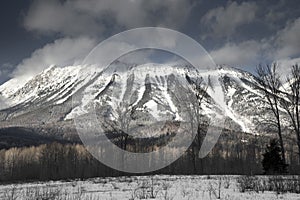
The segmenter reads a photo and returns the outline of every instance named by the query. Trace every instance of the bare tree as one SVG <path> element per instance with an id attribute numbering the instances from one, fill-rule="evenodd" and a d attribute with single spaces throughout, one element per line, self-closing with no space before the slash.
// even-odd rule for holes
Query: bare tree
<path id="1" fill-rule="evenodd" d="M 121 149 L 125 150 L 127 149 L 128 137 L 129 137 L 128 133 L 129 127 L 131 120 L 131 110 L 129 104 L 125 102 L 120 102 L 116 110 L 117 115 L 116 117 L 119 125 L 117 131 L 118 129 L 118 133 L 121 137 L 122 145 Z"/>
<path id="2" fill-rule="evenodd" d="M 270 120 L 270 124 L 271 123 L 277 127 L 277 132 L 281 149 L 282 158 L 284 162 L 284 164 L 286 164 L 285 153 L 285 149 L 283 141 L 282 133 L 281 114 L 280 109 L 281 93 L 280 89 L 282 85 L 279 75 L 277 71 L 277 64 L 275 63 L 271 65 L 259 65 L 257 68 L 257 72 L 259 80 L 263 87 L 262 88 L 263 91 L 268 104 L 270 109 L 272 112 L 274 116 L 275 120 Z"/>
<path id="3" fill-rule="evenodd" d="M 188 152 L 190 155 L 192 159 L 193 163 L 193 167 L 194 173 L 197 173 L 197 160 L 201 145 L 204 137 L 202 129 L 203 123 L 203 118 L 201 114 L 202 110 L 201 105 L 205 96 L 207 90 L 207 86 L 204 82 L 203 78 L 202 77 L 198 77 L 194 79 L 191 78 L 187 76 L 186 78 L 188 82 L 191 86 L 191 88 L 186 88 L 184 87 L 180 88 L 181 92 L 179 93 L 184 94 L 179 96 L 177 94 L 176 98 L 183 104 L 182 108 L 185 113 L 187 113 L 192 131 L 196 130 L 196 133 L 192 133 L 192 137 L 194 137 L 193 143 L 192 144 Z"/>
<path id="4" fill-rule="evenodd" d="M 291 121 L 293 129 L 296 135 L 298 148 L 299 162 L 300 164 L 300 66 L 296 64 L 296 65 L 292 66 L 292 68 L 291 75 L 287 77 L 287 86 L 285 94 L 285 99 L 283 102 L 283 106 L 284 108 L 287 112 Z"/>

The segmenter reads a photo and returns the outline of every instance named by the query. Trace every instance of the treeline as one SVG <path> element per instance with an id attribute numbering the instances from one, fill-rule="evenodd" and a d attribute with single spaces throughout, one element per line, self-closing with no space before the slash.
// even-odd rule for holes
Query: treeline
<path id="1" fill-rule="evenodd" d="M 54 143 L 37 146 L 17 148 L 13 148 L 5 150 L 0 150 L 0 181 L 41 180 L 52 180 L 111 176 L 129 175 L 115 170 L 104 165 L 91 156 L 82 144 L 62 144 L 55 142 Z M 261 162 L 267 139 L 259 136 L 255 137 L 251 135 L 245 135 L 234 133 L 228 131 L 223 133 L 219 141 L 210 154 L 205 159 L 200 159 L 191 153 L 193 145 L 190 148 L 184 155 L 171 165 L 161 170 L 154 172 L 156 174 L 249 174 L 263 174 Z M 289 159 L 290 166 L 289 173 L 294 174 L 300 172 L 297 162 L 297 154 L 289 151 L 295 147 L 287 147 L 287 156 Z"/>
<path id="2" fill-rule="evenodd" d="M 62 144 L 55 142 L 54 143 L 31 147 L 15 148 L 0 151 L 0 180 L 3 181 L 26 180 L 47 180 L 51 179 L 55 180 L 60 179 L 91 177 L 99 174 L 97 170 L 103 169 L 99 163 L 85 150 L 84 146 L 77 144 Z"/>

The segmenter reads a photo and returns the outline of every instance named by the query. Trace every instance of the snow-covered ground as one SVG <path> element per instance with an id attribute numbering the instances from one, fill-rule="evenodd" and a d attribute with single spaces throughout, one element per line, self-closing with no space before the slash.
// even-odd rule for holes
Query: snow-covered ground
<path id="1" fill-rule="evenodd" d="M 248 191 L 241 193 L 238 187 L 237 180 L 238 176 L 174 176 L 161 175 L 157 176 L 143 176 L 139 177 L 135 176 L 130 177 L 96 178 L 83 181 L 76 181 L 66 182 L 62 181 L 19 184 L 0 185 L 0 200 L 27 200 L 38 199 L 61 200 L 118 200 L 151 199 L 180 200 L 187 199 L 191 200 L 196 199 L 218 199 L 220 194 L 220 199 L 236 200 L 241 199 L 255 199 L 264 200 L 268 199 L 272 200 L 277 199 L 296 200 L 300 200 L 300 194 L 291 193 L 277 194 L 274 192 L 260 192 Z"/>

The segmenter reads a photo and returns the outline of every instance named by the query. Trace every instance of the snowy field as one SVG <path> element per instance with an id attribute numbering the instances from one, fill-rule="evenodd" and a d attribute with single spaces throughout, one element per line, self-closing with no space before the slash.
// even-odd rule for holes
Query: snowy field
<path id="1" fill-rule="evenodd" d="M 213 199 L 226 199 L 230 200 L 247 199 L 272 200 L 277 199 L 296 200 L 300 200 L 300 194 L 288 192 L 278 194 L 277 192 L 263 191 L 247 191 L 241 192 L 241 187 L 238 180 L 240 176 L 174 176 L 160 175 L 158 176 L 143 176 L 139 177 L 135 176 L 131 177 L 96 178 L 83 181 L 75 181 L 67 182 L 61 181 L 45 182 L 41 182 L 22 184 L 18 184 L 0 185 L 0 199 L 3 200 L 121 200 L 150 199 L 174 200 Z M 267 177 L 259 177 L 255 179 L 265 184 L 262 180 L 267 180 Z"/>

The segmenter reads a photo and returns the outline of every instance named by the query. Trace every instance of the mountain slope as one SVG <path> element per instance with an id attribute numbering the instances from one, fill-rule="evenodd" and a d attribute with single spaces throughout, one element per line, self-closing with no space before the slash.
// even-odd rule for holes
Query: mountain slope
<path id="1" fill-rule="evenodd" d="M 72 120 L 77 116 L 87 113 L 94 107 L 108 119 L 112 121 L 118 121 L 121 113 L 129 113 L 134 123 L 138 124 L 166 120 L 183 120 L 182 116 L 184 103 L 183 99 L 186 99 L 186 88 L 192 87 L 199 77 L 203 77 L 208 86 L 202 106 L 202 114 L 211 118 L 220 114 L 220 106 L 224 109 L 227 118 L 226 127 L 252 133 L 258 133 L 267 128 L 264 124 L 265 119 L 270 118 L 271 114 L 267 109 L 268 105 L 263 99 L 263 95 L 260 90 L 261 86 L 254 76 L 241 70 L 223 67 L 203 73 L 187 65 L 167 65 L 155 64 L 133 65 L 117 62 L 107 69 L 101 70 L 95 67 L 71 66 L 62 68 L 50 67 L 17 88 L 13 88 L 17 79 L 11 80 L 0 86 L 0 94 L 6 102 L 6 107 L 0 111 L 0 126 L 4 127 L 11 126 L 39 127 L 44 126 L 51 126 L 60 127 L 62 131 L 73 126 Z M 221 84 L 220 92 L 224 94 L 224 105 L 216 98 L 216 80 Z M 194 94 L 200 92 L 193 90 Z M 72 96 L 75 97 L 72 102 Z"/>

